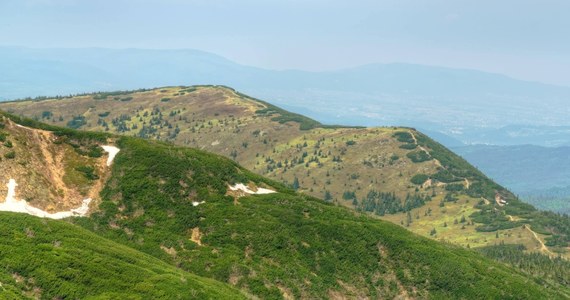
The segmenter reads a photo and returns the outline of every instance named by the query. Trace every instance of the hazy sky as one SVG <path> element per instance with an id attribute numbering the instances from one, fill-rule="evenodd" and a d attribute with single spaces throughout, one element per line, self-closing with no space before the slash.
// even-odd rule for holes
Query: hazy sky
<path id="1" fill-rule="evenodd" d="M 192 48 L 213 52 L 244 64 L 280 69 L 326 70 L 377 62 L 404 62 L 478 69 L 502 73 L 518 78 L 566 85 L 570 86 L 570 0 L 377 0 L 373 1 L 301 0 L 280 1 L 266 0 L 221 1 L 217 0 L 0 0 L 0 45 L 13 45 L 35 47 Z"/>

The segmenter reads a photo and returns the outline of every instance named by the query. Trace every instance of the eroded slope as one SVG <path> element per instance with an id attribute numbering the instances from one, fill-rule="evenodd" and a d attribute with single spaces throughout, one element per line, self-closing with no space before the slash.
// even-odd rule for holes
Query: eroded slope
<path id="1" fill-rule="evenodd" d="M 23 212 L 38 216 L 54 218 L 61 218 L 74 215 L 87 215 L 90 205 L 95 208 L 100 199 L 99 194 L 111 171 L 107 162 L 110 157 L 108 151 L 113 152 L 114 146 L 104 145 L 105 140 L 91 140 L 42 129 L 27 127 L 16 123 L 4 115 L 0 115 L 0 210 Z"/>

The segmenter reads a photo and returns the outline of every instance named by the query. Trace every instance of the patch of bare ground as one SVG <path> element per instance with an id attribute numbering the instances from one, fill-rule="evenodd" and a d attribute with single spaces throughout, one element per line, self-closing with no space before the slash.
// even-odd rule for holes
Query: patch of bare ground
<path id="1" fill-rule="evenodd" d="M 252 246 L 250 245 L 246 246 L 246 247 L 244 251 L 244 257 L 247 259 L 251 259 L 251 255 L 252 255 L 254 251 Z"/>
<path id="2" fill-rule="evenodd" d="M 27 278 L 22 276 L 17 273 L 12 273 L 12 277 L 16 282 L 25 286 L 26 287 L 26 291 L 24 291 L 24 295 L 29 298 L 36 299 L 41 299 L 42 290 L 38 287 L 35 286 L 35 280 L 32 278 Z"/>
<path id="3" fill-rule="evenodd" d="M 166 253 L 173 257 L 176 257 L 177 253 L 176 249 L 172 247 L 167 247 L 163 245 L 161 245 L 160 248 Z"/>
<path id="4" fill-rule="evenodd" d="M 290 289 L 282 285 L 278 284 L 276 286 L 280 291 L 283 297 L 283 299 L 288 300 L 294 300 L 295 298 L 293 294 Z"/>
<path id="5" fill-rule="evenodd" d="M 200 227 L 196 227 L 191 229 L 191 236 L 190 240 L 200 246 L 202 246 L 202 244 L 201 239 L 202 235 L 199 228 Z"/>
<path id="6" fill-rule="evenodd" d="M 234 286 L 236 286 L 239 282 L 243 276 L 239 270 L 239 269 L 236 265 L 233 266 L 228 279 L 228 283 Z"/>

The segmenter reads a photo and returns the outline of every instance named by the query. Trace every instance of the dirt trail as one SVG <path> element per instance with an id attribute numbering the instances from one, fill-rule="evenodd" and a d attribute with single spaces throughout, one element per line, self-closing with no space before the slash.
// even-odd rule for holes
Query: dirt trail
<path id="1" fill-rule="evenodd" d="M 540 251 L 547 253 L 550 256 L 554 256 L 554 252 L 553 254 L 545 245 L 539 237 L 536 232 L 535 232 L 531 229 L 529 225 L 525 225 L 525 229 L 527 229 L 539 243 L 541 246 Z"/>
<path id="2" fill-rule="evenodd" d="M 426 153 L 430 158 L 432 158 L 435 163 L 438 167 L 443 167 L 439 160 L 438 160 L 431 156 L 430 152 L 418 143 L 417 139 L 412 131 L 410 129 L 409 133 L 411 134 L 412 138 L 419 149 Z"/>

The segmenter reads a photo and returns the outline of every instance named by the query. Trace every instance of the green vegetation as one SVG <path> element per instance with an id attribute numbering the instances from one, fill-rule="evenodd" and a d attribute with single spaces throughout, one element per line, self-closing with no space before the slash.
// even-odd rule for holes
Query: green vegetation
<path id="1" fill-rule="evenodd" d="M 415 141 L 411 133 L 404 131 L 399 131 L 393 134 L 393 136 L 400 142 L 404 143 L 415 144 Z"/>
<path id="2" fill-rule="evenodd" d="M 256 111 L 256 114 L 263 116 L 272 116 L 276 114 L 279 115 L 272 118 L 271 120 L 281 123 L 292 122 L 296 122 L 300 124 L 300 130 L 308 130 L 313 129 L 318 127 L 322 127 L 322 124 L 316 121 L 301 115 L 292 113 L 289 112 L 274 106 L 270 106 L 267 103 L 268 107 L 260 110 Z"/>
<path id="3" fill-rule="evenodd" d="M 95 168 L 91 166 L 79 166 L 74 169 L 82 173 L 87 179 L 91 180 L 95 180 L 99 179 L 99 177 L 96 173 L 95 175 Z"/>
<path id="4" fill-rule="evenodd" d="M 420 150 L 416 151 L 410 152 L 406 155 L 412 162 L 417 163 L 419 163 L 427 161 L 432 159 L 432 158 L 429 154 L 424 151 Z"/>
<path id="5" fill-rule="evenodd" d="M 94 158 L 97 158 L 103 156 L 103 150 L 100 146 L 93 144 L 91 144 L 88 148 L 87 153 L 86 151 L 87 156 Z M 79 154 L 85 155 L 85 151 Z M 77 147 L 76 149 L 78 149 Z"/>
<path id="6" fill-rule="evenodd" d="M 460 192 L 464 190 L 464 185 L 462 184 L 449 184 L 445 186 L 446 191 L 455 192 Z"/>
<path id="7" fill-rule="evenodd" d="M 43 111 L 41 117 L 43 119 L 51 119 L 53 117 L 53 113 L 50 111 Z"/>
<path id="8" fill-rule="evenodd" d="M 414 208 L 423 206 L 426 202 L 431 201 L 430 197 L 425 195 L 417 194 L 412 195 L 408 194 L 403 202 L 395 193 L 385 193 L 371 190 L 366 197 L 361 200 L 356 209 L 360 211 L 372 212 L 379 216 L 383 216 L 386 214 L 395 214 L 401 212 L 407 212 Z"/>
<path id="9" fill-rule="evenodd" d="M 202 299 L 237 299 L 244 298 L 239 292 L 221 283 L 189 274 L 148 255 L 100 237 L 77 226 L 60 221 L 53 221 L 21 214 L 0 212 L 0 222 L 2 229 L 0 236 L 0 275 L 1 286 L 0 297 L 4 299 L 38 298 L 45 299 Z"/>
<path id="10" fill-rule="evenodd" d="M 355 192 L 347 191 L 345 191 L 342 198 L 345 200 L 352 200 L 357 198 Z"/>
<path id="11" fill-rule="evenodd" d="M 421 238 L 388 223 L 363 217 L 356 217 L 345 209 L 325 204 L 319 200 L 295 195 L 289 190 L 244 170 L 231 161 L 193 149 L 183 149 L 160 143 L 152 143 L 130 138 L 122 138 L 118 141 L 121 152 L 114 162 L 113 173 L 123 176 L 114 176 L 103 192 L 104 201 L 100 206 L 101 211 L 93 216 L 94 224 L 85 219 L 76 219 L 78 223 L 102 235 L 119 241 L 175 264 L 188 271 L 225 282 L 236 277 L 236 285 L 249 293 L 265 298 L 281 297 L 280 286 L 287 287 L 294 296 L 314 298 L 327 297 L 329 289 L 339 289 L 337 279 L 356 287 L 366 296 L 396 295 L 402 291 L 389 288 L 395 283 L 393 275 L 403 285 L 407 293 L 417 293 L 418 297 L 430 295 L 434 297 L 471 298 L 481 295 L 492 297 L 522 295 L 532 297 L 547 292 L 525 282 L 520 276 L 505 268 L 499 267 L 489 271 L 491 262 L 471 252 Z M 236 182 L 254 182 L 259 185 L 268 184 L 286 193 L 242 198 L 236 206 L 232 197 L 224 196 L 228 185 Z M 200 245 L 189 241 L 189 231 L 198 227 L 203 234 Z M 203 205 L 193 207 L 188 199 L 206 201 Z M 175 249 L 176 256 L 169 255 L 160 246 Z"/>
<path id="12" fill-rule="evenodd" d="M 180 93 L 190 93 L 195 91 L 198 89 L 195 87 L 188 87 L 186 88 L 185 88 L 181 90 L 180 89 Z"/>
<path id="13" fill-rule="evenodd" d="M 153 256 L 196 275 L 231 283 L 246 293 L 264 299 L 282 298 L 285 292 L 297 298 L 328 298 L 332 292 L 349 297 L 360 295 L 371 298 L 392 298 L 404 294 L 416 298 L 563 298 L 563 293 L 540 286 L 537 279 L 526 277 L 510 268 L 497 264 L 475 252 L 420 237 L 396 225 L 368 217 L 295 192 L 283 185 L 247 171 L 231 160 L 202 151 L 122 136 L 115 141 L 121 151 L 114 160 L 111 177 L 101 193 L 102 201 L 90 218 L 76 218 L 71 221 L 108 240 L 96 239 L 87 234 L 85 240 L 111 252 L 115 248 L 103 241 L 112 240 Z M 131 280 L 131 272 L 120 260 L 109 262 L 89 255 L 117 256 L 84 243 L 65 229 L 49 225 L 64 226 L 62 222 L 53 221 L 44 223 L 36 218 L 38 226 L 14 224 L 26 237 L 42 235 L 41 244 L 24 247 L 48 252 L 31 255 L 47 262 L 46 268 L 61 258 L 69 258 L 76 265 L 56 265 L 53 272 L 40 286 L 47 299 L 66 293 L 61 298 L 84 298 L 84 293 L 105 295 L 109 298 L 122 298 L 122 293 L 144 291 L 152 299 L 187 291 L 187 285 L 200 280 L 197 276 L 181 281 L 187 273 L 176 270 L 177 283 L 169 283 L 167 275 L 161 276 L 165 281 L 158 281 L 151 271 L 159 272 L 164 264 L 151 264 Z M 407 196 L 403 202 L 398 197 L 372 193 L 361 205 L 365 207 L 375 204 L 374 210 L 385 204 L 382 198 L 392 198 L 395 206 L 386 208 L 408 213 L 413 207 L 430 198 L 420 194 Z M 7 270 L 35 280 L 46 272 L 35 261 L 12 258 L 13 249 L 0 249 L 8 268 L 17 260 L 19 268 Z M 229 184 L 250 183 L 271 188 L 279 193 L 237 198 L 227 194 Z M 228 298 L 231 290 L 221 285 L 216 287 L 217 294 L 211 294 L 205 286 L 195 297 Z M 88 257 L 83 261 L 74 256 L 52 254 L 61 238 L 62 249 L 73 243 L 82 247 L 78 250 L 70 250 L 72 254 Z M 8 230 L 2 233 L 13 243 L 24 243 Z M 73 144 L 83 133 L 69 131 L 67 137 Z M 91 140 L 84 135 L 83 145 L 88 145 L 101 136 L 93 135 Z M 118 280 L 104 291 L 105 280 Z M 91 272 L 87 275 L 73 271 L 74 267 Z M 126 276 L 124 288 L 116 276 Z M 131 257 L 129 266 L 138 265 L 139 261 Z M 120 251 L 129 257 L 130 252 Z M 113 276 L 102 272 L 114 272 Z"/>
<path id="14" fill-rule="evenodd" d="M 67 127 L 74 129 L 77 129 L 87 124 L 87 122 L 85 118 L 86 117 L 81 115 L 79 116 L 75 116 L 67 123 Z"/>
<path id="15" fill-rule="evenodd" d="M 10 152 L 6 152 L 4 155 L 5 158 L 8 159 L 14 159 L 16 156 L 16 152 L 14 151 L 9 151 Z"/>
<path id="16" fill-rule="evenodd" d="M 414 184 L 417 185 L 421 185 L 426 182 L 429 178 L 429 176 L 425 174 L 417 174 L 413 176 L 410 181 Z"/>
<path id="17" fill-rule="evenodd" d="M 29 118 L 14 115 L 6 112 L 0 111 L 0 116 L 4 116 L 18 124 L 28 127 L 35 128 L 43 130 L 51 131 L 62 140 L 72 140 L 90 144 L 97 143 L 102 143 L 106 142 L 111 135 L 106 133 L 97 132 L 81 131 L 45 124 Z"/>
<path id="18" fill-rule="evenodd" d="M 405 143 L 407 144 L 403 144 L 399 146 L 401 149 L 412 150 L 418 147 L 417 146 L 417 145 L 413 143 Z"/>
<path id="19" fill-rule="evenodd" d="M 436 173 L 432 175 L 432 178 L 441 182 L 446 183 L 450 183 L 459 181 L 463 181 L 463 178 L 459 177 L 456 176 L 446 169 L 442 168 Z M 474 193 L 473 197 L 476 197 L 481 196 L 476 193 Z M 478 182 L 477 181 L 478 186 L 482 186 L 482 182 Z M 474 187 L 477 187 L 477 185 L 474 185 Z"/>
<path id="20" fill-rule="evenodd" d="M 483 247 L 476 250 L 494 259 L 505 263 L 525 273 L 538 279 L 541 284 L 546 285 L 553 285 L 553 288 L 564 290 L 559 287 L 566 287 L 570 286 L 570 262 L 560 257 L 553 258 L 539 253 L 525 253 L 526 248 L 522 245 L 511 245 L 499 244 L 501 245 Z M 570 297 L 570 293 L 565 296 Z"/>
<path id="21" fill-rule="evenodd" d="M 115 97 L 115 99 L 122 99 L 118 96 L 122 96 L 131 94 L 137 92 L 142 92 L 148 90 L 146 89 L 137 89 L 139 90 L 129 91 L 120 91 L 108 92 L 104 92 L 93 94 L 81 94 L 78 96 L 87 95 L 92 95 L 93 99 L 98 100 L 105 100 L 109 97 Z M 128 98 L 130 97 L 124 97 L 126 98 L 124 99 Z M 128 101 L 131 99 L 127 100 Z"/>

